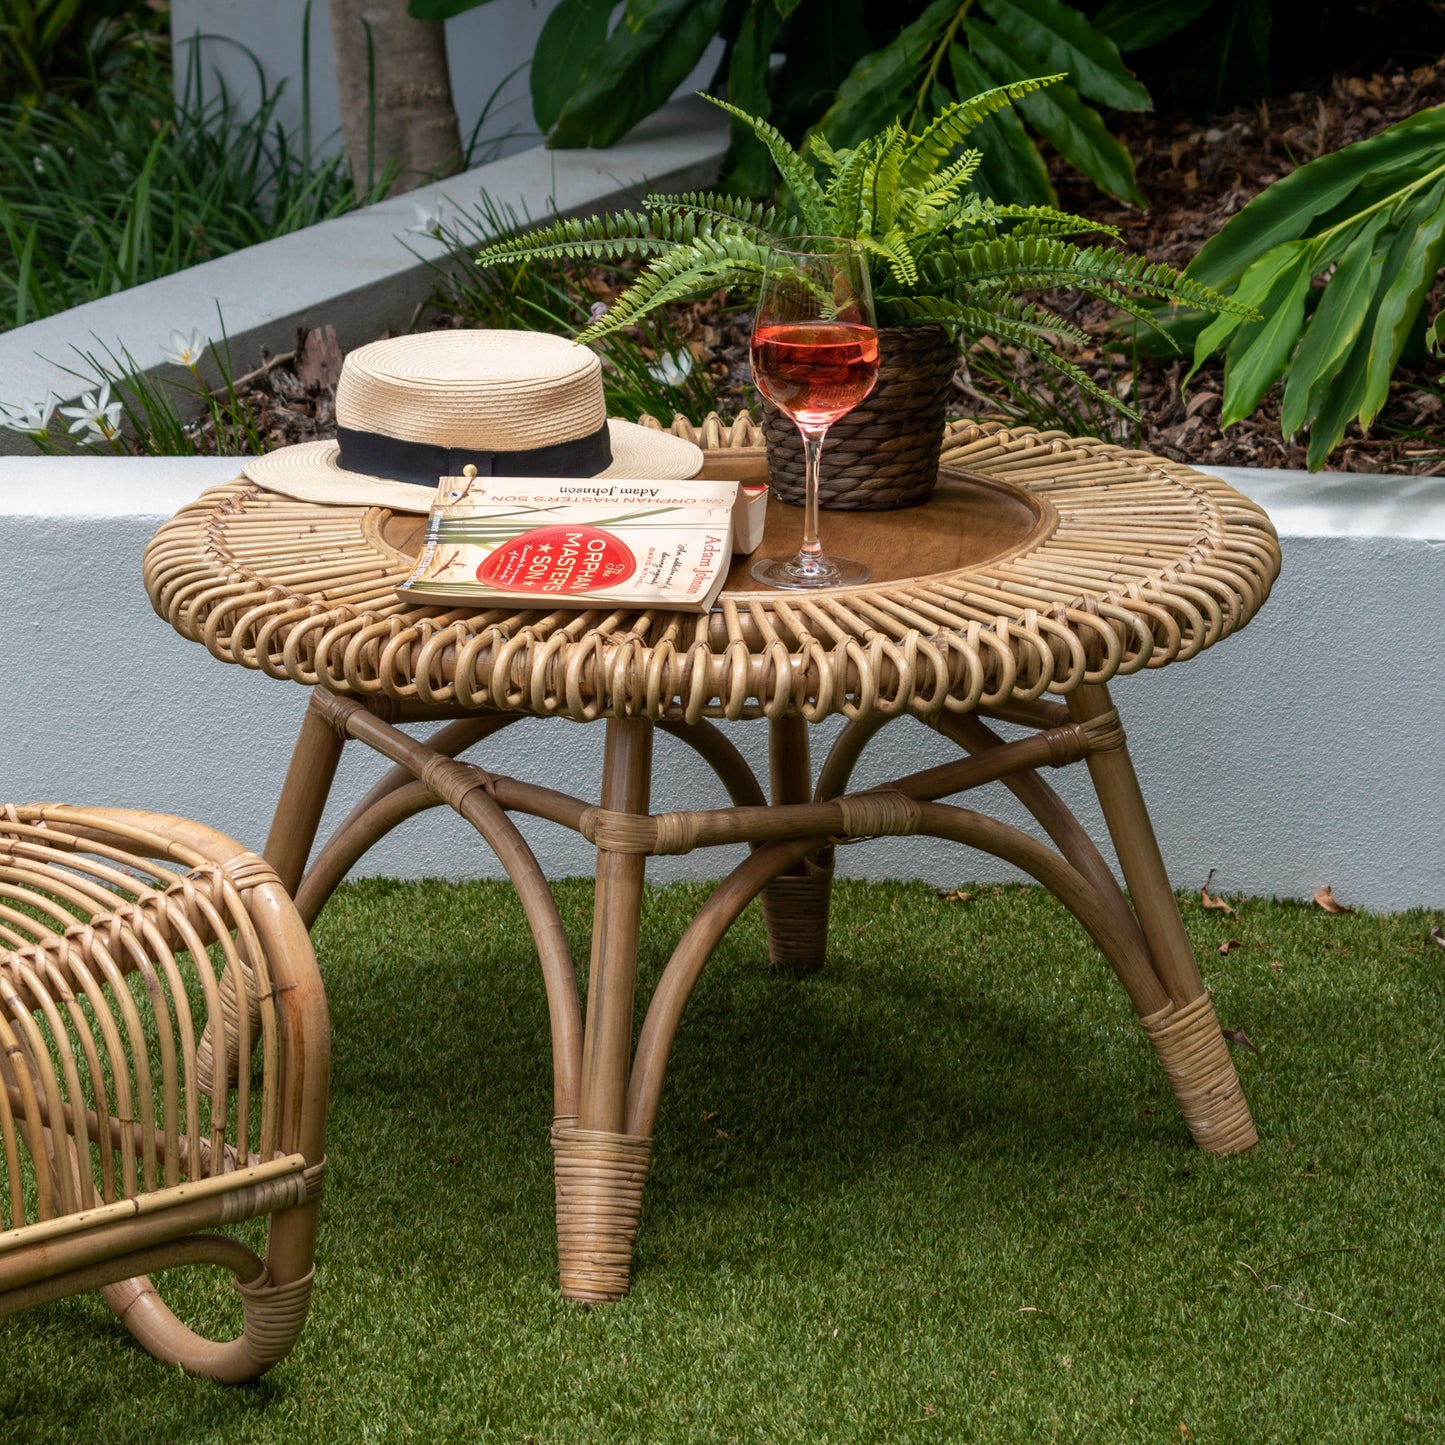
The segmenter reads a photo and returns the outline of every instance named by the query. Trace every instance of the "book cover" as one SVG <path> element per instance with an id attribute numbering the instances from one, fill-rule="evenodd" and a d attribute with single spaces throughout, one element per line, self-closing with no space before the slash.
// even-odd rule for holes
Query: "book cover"
<path id="1" fill-rule="evenodd" d="M 720 591 L 732 559 L 731 533 L 738 483 L 729 481 L 462 477 L 441 479 L 418 564 L 401 590 L 418 599 L 492 605 L 593 608 L 611 606 L 653 607 L 705 612 Z"/>

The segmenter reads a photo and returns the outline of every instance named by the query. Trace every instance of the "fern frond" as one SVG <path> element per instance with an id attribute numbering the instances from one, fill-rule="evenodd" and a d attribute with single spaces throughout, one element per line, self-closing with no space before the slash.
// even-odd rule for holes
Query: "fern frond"
<path id="1" fill-rule="evenodd" d="M 898 298 L 891 303 L 892 312 L 897 317 L 911 321 L 929 322 L 957 327 L 974 335 L 1003 335 L 1002 327 L 1017 328 L 1035 335 L 1063 340 L 1077 346 L 1088 346 L 1093 339 L 1089 334 L 1046 308 L 1000 295 L 984 304 L 963 304 L 940 298 Z"/>
<path id="2" fill-rule="evenodd" d="M 902 183 L 907 186 L 921 186 L 974 128 L 987 116 L 1029 93 L 1068 78 L 1064 73 L 1051 76 L 1016 81 L 947 106 L 913 142 L 905 155 L 901 176 Z"/>
<path id="3" fill-rule="evenodd" d="M 827 202 L 811 163 L 797 152 L 773 125 L 729 103 L 703 93 L 704 98 L 723 109 L 749 127 L 768 150 L 778 170 L 789 189 L 810 232 L 818 234 L 830 234 Z"/>
<path id="4" fill-rule="evenodd" d="M 649 216 L 629 212 L 620 212 L 612 216 L 593 216 L 566 220 L 486 246 L 476 255 L 477 264 L 487 266 L 503 262 L 543 258 L 590 256 L 604 259 L 661 254 L 672 246 L 672 242 L 652 233 Z"/>
<path id="5" fill-rule="evenodd" d="M 819 130 L 807 138 L 805 149 L 831 172 L 836 172 L 852 153 L 848 150 L 836 152 L 823 133 Z"/>
<path id="6" fill-rule="evenodd" d="M 765 269 L 769 248 L 743 236 L 698 236 L 689 246 L 680 246 L 651 262 L 603 316 L 588 326 L 577 339 L 589 342 L 616 330 L 666 303 L 747 281 L 756 283 Z"/>
<path id="7" fill-rule="evenodd" d="M 900 124 L 894 123 L 881 133 L 875 155 L 864 181 L 865 204 L 871 217 L 867 232 L 875 235 L 892 229 L 899 199 L 899 172 L 907 133 Z"/>
<path id="8" fill-rule="evenodd" d="M 946 194 L 956 194 L 961 185 L 970 180 L 982 162 L 983 152 L 972 147 L 942 171 L 931 176 L 921 189 L 923 195 L 931 197 Z"/>
<path id="9" fill-rule="evenodd" d="M 847 157 L 832 179 L 826 193 L 826 199 L 831 209 L 838 234 L 849 237 L 857 237 L 861 232 L 860 218 L 863 181 L 869 157 L 866 148 L 858 147 L 848 152 Z"/>
<path id="10" fill-rule="evenodd" d="M 659 214 L 691 215 L 728 223 L 749 232 L 772 236 L 796 235 L 800 229 L 800 220 L 770 203 L 710 192 L 690 192 L 676 195 L 648 195 L 643 202 L 644 208 L 655 217 Z"/>
<path id="11" fill-rule="evenodd" d="M 1253 311 L 1190 279 L 1168 265 L 1149 261 L 1146 257 L 1102 247 L 1079 247 L 1052 237 L 1004 236 L 964 244 L 949 250 L 935 250 L 921 262 L 920 273 L 930 292 L 944 292 L 970 284 L 988 283 L 1014 290 L 1034 290 L 1062 286 L 1084 286 L 1102 282 L 1230 315 L 1250 315 Z"/>
<path id="12" fill-rule="evenodd" d="M 1117 227 L 1062 211 L 1054 207 L 1034 205 L 1000 204 L 987 198 L 970 198 L 971 212 L 963 217 L 964 223 L 991 227 L 1003 222 L 1022 222 L 1030 225 L 1030 234 L 1059 237 L 1069 235 L 1096 233 L 1114 238 L 1121 235 Z"/>
<path id="13" fill-rule="evenodd" d="M 859 240 L 865 251 L 880 258 L 886 262 L 893 276 L 902 287 L 914 287 L 919 280 L 916 262 L 904 234 L 896 229 L 881 239 L 864 235 Z"/>

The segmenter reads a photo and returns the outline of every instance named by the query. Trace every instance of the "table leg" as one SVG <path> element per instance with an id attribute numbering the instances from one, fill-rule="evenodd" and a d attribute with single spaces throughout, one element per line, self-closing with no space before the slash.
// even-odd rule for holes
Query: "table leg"
<path id="1" fill-rule="evenodd" d="M 277 873 L 284 888 L 294 898 L 299 888 L 344 746 L 344 737 L 324 710 L 324 698 L 314 693 L 300 730 L 273 819 L 263 855 Z"/>
<path id="2" fill-rule="evenodd" d="M 1171 1083 L 1195 1142 L 1208 1152 L 1231 1154 L 1251 1147 L 1259 1141 L 1242 1090 L 1173 895 L 1145 804 L 1107 688 L 1099 684 L 1076 688 L 1068 699 L 1069 711 L 1076 721 L 1115 724 L 1104 732 L 1105 742 L 1090 753 L 1086 762 L 1158 977 L 1170 999 L 1169 1006 L 1140 1020 Z"/>
<path id="3" fill-rule="evenodd" d="M 559 1266 L 563 1297 L 586 1302 L 614 1301 L 626 1294 L 652 1139 L 623 1133 L 632 1041 L 638 939 L 646 855 L 599 848 L 578 1118 L 558 1118 L 553 1127 Z M 649 802 L 653 725 L 645 719 L 611 718 L 607 722 L 601 807 L 612 812 L 646 814 Z"/>
<path id="4" fill-rule="evenodd" d="M 825 963 L 835 849 L 825 847 L 812 853 L 767 885 L 760 896 L 772 964 L 802 973 L 819 971 Z M 807 803 L 813 798 L 807 723 L 795 715 L 769 721 L 770 788 L 773 805 Z"/>

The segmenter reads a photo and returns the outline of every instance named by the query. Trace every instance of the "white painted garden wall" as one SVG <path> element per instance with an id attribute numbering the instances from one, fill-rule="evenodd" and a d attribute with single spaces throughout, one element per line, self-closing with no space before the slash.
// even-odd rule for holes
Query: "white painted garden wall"
<path id="1" fill-rule="evenodd" d="M 1173 881 L 1196 888 L 1212 867 L 1224 892 L 1308 896 L 1328 882 L 1343 901 L 1378 909 L 1445 905 L 1445 480 L 1223 471 L 1223 476 L 1270 508 L 1285 542 L 1284 575 L 1261 614 L 1244 632 L 1184 665 L 1119 681 L 1115 689 Z M 219 663 L 153 615 L 140 584 L 141 552 L 158 524 L 205 487 L 233 476 L 234 462 L 61 459 L 0 455 L 0 666 L 7 704 L 0 745 L 0 797 L 146 806 L 195 816 L 259 848 L 307 696 L 299 686 Z M 405 324 L 428 287 L 426 267 L 398 241 L 435 256 L 437 243 L 407 232 L 418 204 L 465 203 L 483 188 L 538 215 L 613 208 L 627 192 L 708 184 L 727 141 L 714 108 L 685 100 L 651 118 L 611 152 L 524 152 L 450 181 L 0 336 L 0 401 L 16 403 L 74 387 L 72 345 L 121 342 L 155 372 L 169 327 L 210 329 L 220 302 L 242 363 L 252 365 L 259 345 L 287 349 L 298 325 L 333 324 L 344 347 Z M 593 796 L 600 767 L 601 728 L 531 719 L 504 733 L 485 754 L 487 766 Z M 491 874 L 496 867 L 470 830 L 438 811 L 414 821 L 366 859 L 369 871 L 406 876 Z M 846 848 L 843 871 L 950 883 L 1007 876 L 999 863 L 923 839 Z M 945 755 L 945 744 L 921 726 L 905 721 L 885 730 L 863 762 L 859 783 L 876 781 Z M 683 747 L 661 737 L 654 808 L 705 807 L 716 786 Z M 548 824 L 527 824 L 545 868 L 555 875 L 590 872 L 588 850 Z M 716 875 L 739 855 L 712 851 L 650 865 L 653 878 Z M 345 807 L 370 783 L 374 765 L 360 753 L 343 765 L 336 798 Z M 757 760 L 765 729 L 739 724 L 737 741 Z M 1082 778 L 1063 774 L 1061 791 L 1078 803 Z M 0 431 L 0 452 L 24 450 L 23 438 Z M 1081 805 L 1083 819 L 1102 837 L 1098 816 Z M 1019 818 L 997 789 L 1000 814 Z"/>
<path id="2" fill-rule="evenodd" d="M 1445 481 L 1224 471 L 1225 478 L 1269 507 L 1284 537 L 1285 573 L 1257 619 L 1241 633 L 1186 664 L 1121 680 L 1114 687 L 1174 884 L 1197 888 L 1211 867 L 1223 892 L 1307 896 L 1326 882 L 1344 902 L 1380 909 L 1445 905 L 1445 685 Z M 222 663 L 179 637 L 152 612 L 140 584 L 141 552 L 157 525 L 202 489 L 235 473 L 226 460 L 153 461 L 0 460 L 0 648 L 7 701 L 0 797 L 147 806 L 202 818 L 259 849 L 307 696 L 302 687 Z M 475 754 L 487 767 L 595 797 L 603 730 L 558 720 L 524 720 Z M 367 872 L 405 876 L 487 876 L 498 870 L 472 832 L 440 809 L 409 823 L 364 861 Z M 943 844 L 916 839 L 842 849 L 842 870 L 871 877 L 923 877 L 939 885 L 1011 876 L 1003 864 Z M 905 720 L 884 730 L 865 759 L 859 782 L 872 782 L 947 755 L 947 746 L 922 726 Z M 718 798 L 717 785 L 685 748 L 661 736 L 654 808 L 701 807 Z M 524 822 L 546 870 L 555 876 L 591 872 L 588 849 L 553 825 Z M 649 877 L 715 876 L 742 851 L 714 850 L 651 863 Z M 375 777 L 377 763 L 352 746 L 337 783 L 338 805 L 347 807 Z M 732 733 L 757 764 L 765 727 L 738 723 Z M 1055 779 L 1076 805 L 1083 797 L 1078 769 Z M 1021 822 L 1007 794 L 995 787 L 986 804 Z M 1102 838 L 1100 819 L 1085 805 L 1080 814 Z"/>

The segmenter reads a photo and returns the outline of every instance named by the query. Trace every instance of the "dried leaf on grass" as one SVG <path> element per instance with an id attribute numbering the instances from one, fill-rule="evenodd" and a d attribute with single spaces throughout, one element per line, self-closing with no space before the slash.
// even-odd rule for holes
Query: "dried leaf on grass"
<path id="1" fill-rule="evenodd" d="M 956 889 L 948 891 L 940 891 L 939 896 L 942 901 L 953 902 L 971 902 L 974 896 L 969 890 Z"/>
<path id="2" fill-rule="evenodd" d="M 1219 954 L 1226 956 L 1236 949 L 1243 947 L 1244 945 L 1242 940 L 1234 939 L 1228 939 L 1219 945 L 1218 950 Z"/>
<path id="3" fill-rule="evenodd" d="M 1429 937 L 1436 943 L 1443 948 L 1445 948 L 1445 934 L 1440 927 L 1436 927 L 1431 930 Z"/>
<path id="4" fill-rule="evenodd" d="M 1201 902 L 1205 909 L 1223 912 L 1229 916 L 1237 916 L 1236 909 L 1222 899 L 1211 894 L 1210 890 L 1215 870 L 1211 869 L 1201 890 Z"/>
<path id="5" fill-rule="evenodd" d="M 1224 1038 L 1235 1046 L 1244 1050 L 1255 1053 L 1262 1052 L 1253 1042 L 1243 1030 L 1223 1029 L 1222 1033 Z"/>
<path id="6" fill-rule="evenodd" d="M 1313 897 L 1313 903 L 1323 911 L 1332 914 L 1344 914 L 1356 912 L 1354 908 L 1342 904 L 1334 898 L 1331 885 L 1325 885 L 1316 892 Z"/>

